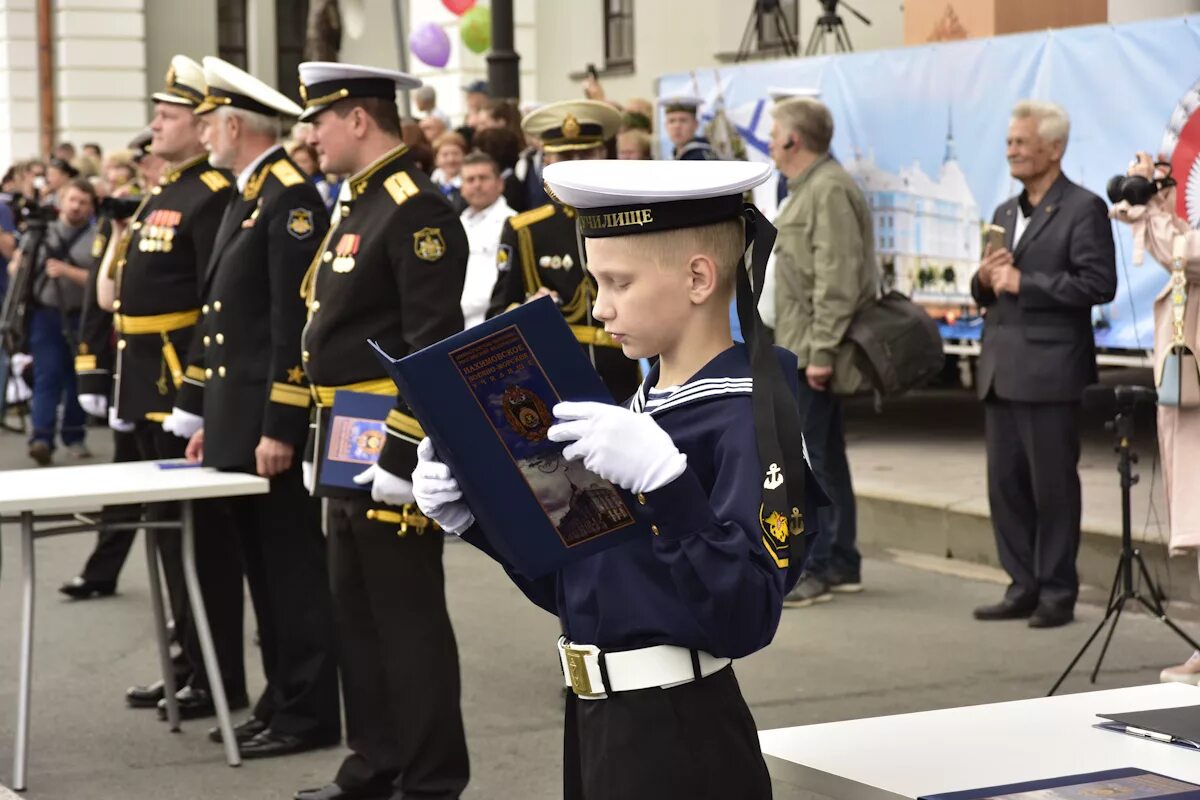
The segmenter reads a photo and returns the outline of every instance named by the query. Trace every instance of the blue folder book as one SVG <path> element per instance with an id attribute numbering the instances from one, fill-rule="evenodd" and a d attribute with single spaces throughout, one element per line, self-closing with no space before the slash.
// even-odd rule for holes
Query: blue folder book
<path id="1" fill-rule="evenodd" d="M 633 496 L 584 468 L 581 461 L 562 458 L 563 445 L 547 439 L 547 430 L 554 422 L 551 411 L 559 400 L 614 402 L 553 300 L 546 298 L 521 306 L 397 361 L 371 343 L 436 449 L 440 459 L 452 469 L 484 535 L 510 566 L 529 578 L 539 578 L 569 563 L 640 536 L 651 536 L 647 526 L 633 515 Z"/>
<path id="2" fill-rule="evenodd" d="M 919 800 L 1094 800 L 1098 798 L 1117 798 L 1127 800 L 1200 800 L 1200 786 L 1173 778 L 1135 768 L 1124 768 L 1113 770 L 1082 774 L 987 788 L 922 796 Z"/>
<path id="3" fill-rule="evenodd" d="M 330 412 L 326 436 L 321 448 L 321 457 L 317 477 L 319 487 L 365 492 L 371 487 L 356 485 L 352 479 L 377 462 L 387 437 L 385 419 L 395 404 L 395 398 L 390 396 L 344 391 L 337 391 Z"/>

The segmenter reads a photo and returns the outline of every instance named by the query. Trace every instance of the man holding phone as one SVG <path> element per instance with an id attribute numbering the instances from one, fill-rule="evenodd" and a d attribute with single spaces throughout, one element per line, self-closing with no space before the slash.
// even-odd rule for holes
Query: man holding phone
<path id="1" fill-rule="evenodd" d="M 1030 628 L 1057 627 L 1071 622 L 1079 585 L 1075 562 L 1079 543 L 1081 504 L 1077 467 L 1080 450 L 1078 412 L 1084 386 L 1097 381 L 1091 306 L 1112 301 L 1116 288 L 1115 254 L 1105 201 L 1066 178 L 1060 167 L 1069 132 L 1069 118 L 1059 106 L 1043 101 L 1022 101 L 1014 107 L 1007 137 L 1007 158 L 1012 176 L 1024 185 L 1022 193 L 997 207 L 984 257 L 972 282 L 972 295 L 986 314 L 976 388 L 984 403 L 990 506 L 999 559 L 1012 580 L 1001 602 L 974 610 L 978 620 L 1028 619 Z"/>

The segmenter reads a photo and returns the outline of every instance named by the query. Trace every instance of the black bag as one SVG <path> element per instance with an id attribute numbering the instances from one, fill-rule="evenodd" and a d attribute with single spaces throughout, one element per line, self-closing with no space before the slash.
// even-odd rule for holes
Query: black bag
<path id="1" fill-rule="evenodd" d="M 877 393 L 885 397 L 895 397 L 929 382 L 942 371 L 944 363 L 943 344 L 937 324 L 926 311 L 900 292 L 890 291 L 870 305 L 858 311 L 846 332 L 845 339 L 855 345 L 857 365 Z"/>

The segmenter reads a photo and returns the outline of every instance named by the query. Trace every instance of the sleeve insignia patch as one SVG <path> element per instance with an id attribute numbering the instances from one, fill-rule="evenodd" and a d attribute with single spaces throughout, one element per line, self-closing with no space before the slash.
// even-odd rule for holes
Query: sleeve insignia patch
<path id="1" fill-rule="evenodd" d="M 440 228 L 426 227 L 413 234 L 414 238 L 414 251 L 417 257 L 426 261 L 435 262 L 441 259 L 446 251 L 446 244 Z"/>
<path id="2" fill-rule="evenodd" d="M 504 273 L 510 269 L 513 249 L 511 245 L 505 244 L 500 244 L 497 252 L 496 267 L 499 272 Z"/>
<path id="3" fill-rule="evenodd" d="M 768 516 L 765 512 L 765 506 L 760 506 L 760 523 L 763 533 L 762 540 L 765 548 L 772 559 L 779 568 L 787 568 L 789 563 L 789 538 L 791 531 L 788 519 L 778 511 L 772 511 Z M 796 516 L 800 516 L 797 509 Z"/>
<path id="4" fill-rule="evenodd" d="M 290 210 L 287 228 L 289 233 L 295 238 L 301 240 L 309 238 L 313 233 L 315 228 L 313 214 L 311 210 L 304 208 L 298 208 Z"/>
<path id="5" fill-rule="evenodd" d="M 99 258 L 103 256 L 106 248 L 108 239 L 104 234 L 97 234 L 93 241 L 91 252 L 91 256 L 94 258 Z"/>

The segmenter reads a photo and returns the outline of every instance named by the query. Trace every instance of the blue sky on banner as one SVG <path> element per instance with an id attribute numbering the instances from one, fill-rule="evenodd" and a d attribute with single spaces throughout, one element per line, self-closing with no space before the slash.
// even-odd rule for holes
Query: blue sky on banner
<path id="1" fill-rule="evenodd" d="M 867 156 L 889 174 L 917 164 L 928 176 L 937 176 L 947 152 L 947 136 L 952 124 L 957 159 L 982 216 L 989 220 L 996 205 L 1021 190 L 1008 174 L 1004 142 L 1011 107 L 1022 98 L 1049 99 L 1062 105 L 1071 114 L 1072 131 L 1063 166 L 1068 177 L 1104 197 L 1107 178 L 1125 169 L 1136 150 L 1158 151 L 1169 117 L 1200 76 L 1200 15 L 1119 25 L 1100 25 L 900 49 L 737 65 L 660 77 L 659 96 L 694 92 L 707 99 L 703 115 L 709 118 L 718 99 L 743 137 L 750 159 L 764 161 L 771 123 L 767 90 L 784 86 L 819 90 L 835 119 L 834 153 L 844 161 Z M 1152 345 L 1152 301 L 1168 276 L 1149 259 L 1142 267 L 1132 265 L 1130 229 L 1116 224 L 1120 289 L 1114 302 L 1098 310 L 1097 344 L 1112 349 L 1149 349 Z M 962 325 L 961 330 L 943 329 L 947 336 L 977 338 L 978 326 Z"/>

